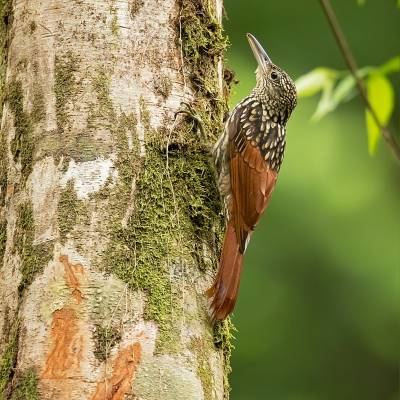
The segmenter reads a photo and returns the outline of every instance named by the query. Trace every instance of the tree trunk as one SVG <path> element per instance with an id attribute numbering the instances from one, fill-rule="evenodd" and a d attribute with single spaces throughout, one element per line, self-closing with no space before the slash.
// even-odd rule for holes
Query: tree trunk
<path id="1" fill-rule="evenodd" d="M 0 226 L 0 399 L 222 399 L 228 396 L 227 373 L 229 369 L 230 339 L 229 321 L 212 327 L 208 319 L 205 289 L 211 285 L 217 263 L 224 224 L 223 213 L 209 158 L 208 147 L 222 131 L 226 86 L 223 78 L 222 55 L 227 43 L 221 28 L 222 0 L 0 0 L 0 91 L 1 95 Z M 181 115 L 173 119 L 182 101 L 190 103 L 203 121 L 207 136 L 207 144 L 198 134 L 192 119 Z"/>

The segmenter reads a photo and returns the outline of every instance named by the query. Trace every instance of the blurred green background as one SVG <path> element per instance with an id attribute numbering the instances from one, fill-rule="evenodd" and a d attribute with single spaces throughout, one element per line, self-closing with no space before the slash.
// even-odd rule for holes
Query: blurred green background
<path id="1" fill-rule="evenodd" d="M 315 98 L 301 99 L 288 125 L 287 149 L 278 184 L 266 213 L 257 229 L 248 249 L 239 299 L 233 319 L 237 329 L 231 376 L 231 400 L 392 400 L 399 399 L 400 297 L 399 292 L 400 240 L 400 166 L 394 159 L 385 142 L 381 139 L 376 156 L 368 156 L 364 111 L 359 97 L 341 106 L 318 123 L 309 122 L 319 99 Z M 344 63 L 317 1 L 251 0 L 241 1 L 225 0 L 227 16 L 225 27 L 232 43 L 227 55 L 228 63 L 240 81 L 234 89 L 230 105 L 235 104 L 250 91 L 254 84 L 256 63 L 245 38 L 245 32 L 252 32 L 265 47 L 273 60 L 296 78 L 318 66 L 345 69 Z M 367 0 L 362 8 L 353 0 L 333 0 L 332 2 L 360 66 L 381 64 L 400 52 L 400 11 L 394 0 Z M 392 121 L 392 128 L 400 132 L 400 87 L 398 74 L 390 76 L 396 90 L 396 113 Z"/>

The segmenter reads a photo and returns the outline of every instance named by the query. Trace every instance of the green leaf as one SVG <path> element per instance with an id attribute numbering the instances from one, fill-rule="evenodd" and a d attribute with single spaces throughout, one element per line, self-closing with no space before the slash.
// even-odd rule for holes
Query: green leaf
<path id="1" fill-rule="evenodd" d="M 394 107 L 394 91 L 391 82 L 383 75 L 377 72 L 370 75 L 366 81 L 367 95 L 372 108 L 376 114 L 379 121 L 382 126 L 386 126 L 388 123 L 392 115 Z M 368 135 L 368 144 L 369 152 L 371 155 L 375 153 L 380 135 L 380 130 L 369 111 L 366 111 L 366 120 Z"/>
<path id="2" fill-rule="evenodd" d="M 334 88 L 334 81 L 329 81 L 323 89 L 322 95 L 319 103 L 317 109 L 312 118 L 315 121 L 319 120 L 329 113 L 336 109 L 339 104 L 351 98 L 355 93 L 354 86 L 355 88 L 355 81 L 353 77 L 349 74 L 340 80 L 338 84 Z"/>
<path id="3" fill-rule="evenodd" d="M 365 4 L 365 0 L 357 0 L 357 2 L 359 6 L 363 6 Z"/>
<path id="4" fill-rule="evenodd" d="M 352 98 L 356 94 L 355 90 L 356 82 L 352 75 L 350 73 L 340 80 L 334 90 L 332 96 L 332 100 L 335 105 L 335 109 L 341 102 L 344 102 Z M 358 70 L 357 74 L 359 78 L 363 79 L 375 69 L 371 67 L 364 67 Z"/>
<path id="5" fill-rule="evenodd" d="M 382 74 L 387 74 L 400 71 L 400 55 L 394 57 L 380 67 L 379 69 Z"/>
<path id="6" fill-rule="evenodd" d="M 336 105 L 337 106 L 340 102 L 345 101 L 351 97 L 354 93 L 355 84 L 356 84 L 355 80 L 352 75 L 351 76 L 350 74 L 345 77 L 339 81 L 339 82 L 335 88 L 332 96 L 332 100 Z"/>
<path id="7" fill-rule="evenodd" d="M 317 121 L 330 112 L 336 107 L 332 99 L 332 95 L 334 83 L 334 81 L 330 80 L 331 81 L 327 81 L 327 82 L 323 88 L 322 95 L 317 107 L 317 109 L 313 115 L 311 119 L 314 121 Z"/>
<path id="8" fill-rule="evenodd" d="M 316 94 L 332 83 L 333 80 L 337 78 L 338 72 L 334 70 L 322 67 L 318 67 L 306 74 L 297 79 L 296 84 L 297 91 L 298 97 L 307 97 L 312 96 Z"/>

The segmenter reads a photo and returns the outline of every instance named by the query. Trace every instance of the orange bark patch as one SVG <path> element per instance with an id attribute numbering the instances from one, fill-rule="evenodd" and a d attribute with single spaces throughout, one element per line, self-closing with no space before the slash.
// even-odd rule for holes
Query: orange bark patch
<path id="1" fill-rule="evenodd" d="M 71 377 L 80 371 L 80 363 L 82 355 L 82 339 L 79 334 L 78 319 L 76 312 L 70 308 L 64 308 L 54 312 L 51 330 L 52 342 L 52 348 L 46 360 L 44 370 L 41 377 L 44 379 L 59 379 Z"/>
<path id="2" fill-rule="evenodd" d="M 72 296 L 79 305 L 83 298 L 82 294 L 80 290 L 80 283 L 78 278 L 78 274 L 79 275 L 83 276 L 84 272 L 83 266 L 79 263 L 75 264 L 70 263 L 67 256 L 61 255 L 59 261 L 63 264 L 65 272 L 65 280 L 68 287 L 72 289 Z"/>
<path id="3" fill-rule="evenodd" d="M 52 313 L 51 338 L 52 340 L 51 349 L 45 361 L 45 365 L 41 377 L 43 379 L 63 379 L 73 377 L 80 374 L 80 365 L 83 355 L 83 337 L 80 331 L 80 320 L 76 309 L 83 299 L 80 289 L 80 282 L 79 277 L 84 276 L 84 270 L 82 264 L 71 264 L 66 256 L 62 255 L 59 259 L 63 266 L 65 271 L 64 278 L 67 286 L 72 290 L 71 297 L 76 301 L 70 306 L 65 306 L 61 309 Z"/>
<path id="4" fill-rule="evenodd" d="M 140 361 L 141 355 L 141 347 L 140 343 L 135 343 L 121 350 L 117 355 L 114 364 L 112 376 L 97 384 L 96 391 L 90 400 L 123 400 L 124 396 L 129 392 L 134 374 Z"/>

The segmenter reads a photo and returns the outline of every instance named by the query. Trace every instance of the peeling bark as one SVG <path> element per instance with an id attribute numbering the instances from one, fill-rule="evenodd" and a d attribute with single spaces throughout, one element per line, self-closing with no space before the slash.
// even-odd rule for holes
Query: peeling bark
<path id="1" fill-rule="evenodd" d="M 230 323 L 224 322 L 213 328 L 208 319 L 205 289 L 211 285 L 219 254 L 224 218 L 208 154 L 208 146 L 219 135 L 226 106 L 222 55 L 227 43 L 221 28 L 222 0 L 25 0 L 0 0 L 0 98 L 1 102 L 0 207 L 0 293 L 3 300 L 0 305 L 0 399 L 17 398 L 22 391 L 30 399 L 185 399 L 223 399 L 228 397 L 227 373 L 229 369 Z M 202 143 L 190 118 L 174 116 L 182 101 L 191 103 L 204 122 L 209 143 Z"/>

